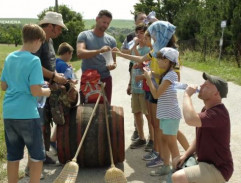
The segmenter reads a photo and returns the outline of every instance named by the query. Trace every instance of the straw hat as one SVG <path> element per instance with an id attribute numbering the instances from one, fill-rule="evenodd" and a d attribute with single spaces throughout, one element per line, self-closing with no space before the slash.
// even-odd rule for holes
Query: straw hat
<path id="1" fill-rule="evenodd" d="M 49 12 L 51 11 L 47 12 L 46 13 L 44 17 L 39 23 L 39 25 L 45 24 L 50 23 L 48 24 L 53 24 L 58 25 L 67 30 L 68 30 L 63 21 L 62 16 L 60 13 L 54 12 Z"/>

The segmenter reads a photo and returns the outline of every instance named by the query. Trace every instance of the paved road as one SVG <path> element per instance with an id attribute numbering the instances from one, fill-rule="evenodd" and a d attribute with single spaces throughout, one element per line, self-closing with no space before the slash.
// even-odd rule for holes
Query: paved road
<path id="1" fill-rule="evenodd" d="M 124 109 L 125 131 L 125 139 L 126 159 L 122 164 L 116 165 L 125 172 L 128 182 L 135 183 L 152 183 L 161 182 L 159 177 L 153 177 L 149 176 L 149 172 L 155 168 L 146 168 L 145 163 L 141 157 L 145 154 L 144 149 L 145 148 L 133 150 L 129 148 L 131 142 L 130 138 L 134 128 L 133 125 L 133 117 L 130 106 L 130 97 L 126 93 L 126 87 L 129 79 L 128 68 L 128 61 L 119 57 L 117 61 L 118 66 L 116 70 L 112 71 L 113 81 L 113 94 L 112 105 L 118 106 L 122 106 Z M 231 146 L 234 162 L 234 174 L 228 183 L 239 183 L 241 179 L 241 144 L 240 146 L 241 138 L 241 133 L 240 135 L 241 126 L 239 122 L 241 118 L 241 101 L 240 103 L 241 95 L 241 87 L 229 82 L 229 91 L 228 98 L 223 100 L 230 113 L 232 126 L 232 135 Z M 109 167 L 97 169 L 80 169 L 77 180 L 78 183 L 100 183 L 104 182 L 104 176 L 106 171 Z M 181 82 L 202 84 L 203 80 L 201 76 L 202 73 L 188 68 L 183 67 L 181 71 Z M 44 166 L 45 179 L 40 182 L 47 183 L 52 182 L 60 172 L 63 166 Z M 194 137 L 194 128 L 187 126 L 182 119 L 180 126 L 180 129 L 185 133 L 190 143 Z M 199 112 L 203 105 L 203 104 L 195 95 L 193 101 L 195 107 Z M 180 106 L 182 103 L 182 94 L 180 91 L 178 94 Z M 148 132 L 147 123 L 145 123 L 145 136 L 148 137 Z M 28 178 L 23 178 L 20 183 L 28 182 Z M 26 161 L 21 162 L 21 170 L 25 165 Z M 180 146 L 181 153 L 183 151 Z"/>

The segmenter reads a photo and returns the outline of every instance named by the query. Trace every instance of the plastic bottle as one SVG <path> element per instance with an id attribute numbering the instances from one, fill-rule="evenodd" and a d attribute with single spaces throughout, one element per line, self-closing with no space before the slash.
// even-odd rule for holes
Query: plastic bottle
<path id="1" fill-rule="evenodd" d="M 128 43 L 128 49 L 131 50 L 135 44 L 135 41 L 133 40 L 129 42 Z"/>
<path id="2" fill-rule="evenodd" d="M 179 82 L 174 82 L 172 86 L 175 90 L 185 91 L 188 86 L 188 84 Z M 196 93 L 199 93 L 200 89 L 199 86 L 196 91 Z"/>
<path id="3" fill-rule="evenodd" d="M 73 71 L 71 67 L 68 67 L 64 73 L 65 78 L 68 79 L 72 79 Z"/>
<path id="4" fill-rule="evenodd" d="M 39 108 L 43 108 L 45 105 L 47 97 L 45 96 L 39 96 L 41 97 L 37 97 L 38 107 Z M 46 84 L 42 85 L 42 88 L 48 88 L 48 86 L 49 85 Z"/>

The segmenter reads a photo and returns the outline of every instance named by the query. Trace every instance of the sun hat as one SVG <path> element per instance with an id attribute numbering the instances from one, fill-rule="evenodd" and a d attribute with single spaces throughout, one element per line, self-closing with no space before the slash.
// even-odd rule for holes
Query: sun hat
<path id="1" fill-rule="evenodd" d="M 47 11 L 44 17 L 39 23 L 39 25 L 45 24 L 50 23 L 48 24 L 53 24 L 58 25 L 67 30 L 68 30 L 63 21 L 62 16 L 60 13 L 54 12 L 49 11 L 48 13 Z"/>
<path id="2" fill-rule="evenodd" d="M 179 53 L 176 49 L 168 47 L 165 47 L 161 49 L 160 52 L 162 55 L 162 56 L 166 58 L 172 62 L 176 63 L 177 65 L 178 63 L 178 61 Z"/>
<path id="3" fill-rule="evenodd" d="M 221 78 L 217 77 L 218 76 L 208 75 L 208 74 L 204 72 L 203 75 L 203 77 L 204 79 L 209 81 L 216 86 L 217 90 L 218 90 L 221 97 L 221 98 L 225 98 L 227 97 L 228 89 L 228 85 L 226 81 Z"/>
<path id="4" fill-rule="evenodd" d="M 166 21 L 155 21 L 155 22 L 151 24 L 148 28 L 148 32 L 149 32 L 152 38 L 155 38 L 155 42 L 152 44 L 154 52 L 153 55 L 155 57 L 157 52 L 162 48 L 167 46 L 168 43 L 175 32 L 176 27 L 170 23 Z"/>

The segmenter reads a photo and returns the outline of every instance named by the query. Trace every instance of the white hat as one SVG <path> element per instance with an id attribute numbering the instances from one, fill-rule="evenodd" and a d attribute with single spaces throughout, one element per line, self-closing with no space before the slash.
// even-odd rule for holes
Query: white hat
<path id="1" fill-rule="evenodd" d="M 178 61 L 179 53 L 176 49 L 168 47 L 165 47 L 160 50 L 160 51 L 162 55 L 162 56 L 166 58 L 172 62 L 177 63 L 178 65 Z"/>
<path id="2" fill-rule="evenodd" d="M 46 13 L 44 17 L 39 23 L 39 25 L 46 24 L 55 24 L 60 26 L 67 30 L 68 30 L 63 21 L 62 16 L 60 13 L 54 12 L 49 12 L 51 11 L 47 12 Z"/>

